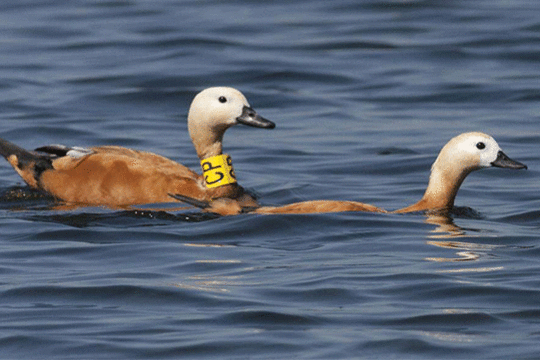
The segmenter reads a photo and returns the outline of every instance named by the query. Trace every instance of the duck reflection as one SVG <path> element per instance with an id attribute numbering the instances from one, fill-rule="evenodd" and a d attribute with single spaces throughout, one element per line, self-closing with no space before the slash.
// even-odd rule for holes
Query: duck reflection
<path id="1" fill-rule="evenodd" d="M 437 226 L 431 232 L 432 234 L 428 236 L 433 239 L 444 238 L 454 238 L 466 236 L 466 233 L 464 229 L 456 225 L 455 224 L 453 219 L 448 212 L 433 212 L 431 213 L 427 213 L 425 222 Z"/>
<path id="2" fill-rule="evenodd" d="M 475 236 L 470 234 L 471 231 L 479 231 L 474 229 L 466 229 L 456 225 L 450 213 L 439 213 L 427 213 L 425 222 L 431 224 L 436 225 L 436 228 L 431 231 L 430 239 L 439 239 L 427 241 L 427 244 L 456 251 L 454 257 L 429 257 L 424 259 L 428 261 L 441 262 L 464 262 L 477 261 L 485 252 L 500 246 L 501 245 L 480 244 L 454 240 L 442 240 L 445 239 L 452 239 Z M 492 271 L 496 268 L 471 268 L 467 269 L 444 270 L 444 272 L 477 272 Z"/>

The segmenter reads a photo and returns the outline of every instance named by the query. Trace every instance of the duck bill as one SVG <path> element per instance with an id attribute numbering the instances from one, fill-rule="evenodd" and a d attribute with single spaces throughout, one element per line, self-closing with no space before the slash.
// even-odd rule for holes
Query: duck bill
<path id="1" fill-rule="evenodd" d="M 519 162 L 511 159 L 505 154 L 501 151 L 499 151 L 496 160 L 491 163 L 492 166 L 503 168 L 516 169 L 527 169 L 526 165 Z"/>
<path id="2" fill-rule="evenodd" d="M 266 119 L 259 115 L 257 113 L 252 107 L 244 106 L 242 114 L 238 117 L 236 119 L 239 123 L 250 126 L 255 127 L 261 128 L 272 129 L 275 127 L 275 123 L 271 122 L 272 121 Z"/>

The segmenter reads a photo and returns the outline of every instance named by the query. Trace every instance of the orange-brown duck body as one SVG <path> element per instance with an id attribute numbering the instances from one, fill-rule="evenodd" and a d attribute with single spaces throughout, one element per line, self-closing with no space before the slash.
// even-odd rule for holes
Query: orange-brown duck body
<path id="1" fill-rule="evenodd" d="M 388 211 L 376 206 L 364 203 L 352 201 L 328 200 L 313 200 L 311 201 L 306 201 L 280 206 L 263 206 L 254 210 L 253 213 L 262 214 L 301 214 L 324 213 L 351 212 L 370 212 L 383 213 Z"/>
<path id="2" fill-rule="evenodd" d="M 372 205 L 353 201 L 327 200 L 318 200 L 299 202 L 281 206 L 243 206 L 238 200 L 227 198 L 222 198 L 211 201 L 199 201 L 193 198 L 181 196 L 176 196 L 177 199 L 202 209 L 206 211 L 222 215 L 235 215 L 243 213 L 260 214 L 304 214 L 325 213 L 348 212 L 356 211 L 384 213 L 388 211 Z"/>
<path id="3" fill-rule="evenodd" d="M 30 187 L 41 190 L 68 204 L 118 206 L 123 206 L 178 201 L 170 195 L 184 195 L 203 201 L 210 201 L 220 198 L 227 198 L 236 200 L 243 206 L 257 206 L 257 201 L 235 182 L 212 188 L 207 187 L 203 176 L 178 163 L 157 154 L 114 146 L 106 146 L 83 148 L 57 145 L 45 146 L 32 151 L 25 150 L 0 138 L 0 152 Z M 188 130 L 200 160 L 222 154 L 222 141 L 224 133 L 229 127 L 240 124 L 269 129 L 274 128 L 275 124 L 261 117 L 252 109 L 244 96 L 236 89 L 223 87 L 205 89 L 194 98 L 188 113 Z"/>

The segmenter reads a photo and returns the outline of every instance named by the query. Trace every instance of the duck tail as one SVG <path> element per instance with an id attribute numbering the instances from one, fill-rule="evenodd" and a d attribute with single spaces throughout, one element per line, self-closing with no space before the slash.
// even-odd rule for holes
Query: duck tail
<path id="1" fill-rule="evenodd" d="M 49 157 L 41 155 L 35 152 L 31 152 L 3 139 L 0 139 L 0 153 L 14 168 L 27 184 L 33 187 L 38 187 L 38 179 L 42 172 L 48 169 L 53 169 L 51 160 Z"/>
<path id="2" fill-rule="evenodd" d="M 9 157 L 15 155 L 20 161 L 24 161 L 33 158 L 33 154 L 26 150 L 10 142 L 0 138 L 0 154 L 9 161 Z"/>

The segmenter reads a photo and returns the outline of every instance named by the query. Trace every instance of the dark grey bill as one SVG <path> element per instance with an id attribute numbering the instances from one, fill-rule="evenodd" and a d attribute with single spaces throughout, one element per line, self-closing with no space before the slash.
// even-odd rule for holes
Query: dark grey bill
<path id="1" fill-rule="evenodd" d="M 511 159 L 505 154 L 501 151 L 499 151 L 496 160 L 491 163 L 492 166 L 503 168 L 516 169 L 527 169 L 526 165 Z"/>
<path id="2" fill-rule="evenodd" d="M 250 126 L 254 127 L 272 129 L 275 127 L 275 123 L 272 122 L 258 115 L 256 111 L 250 107 L 244 106 L 242 114 L 236 119 L 239 123 Z"/>

